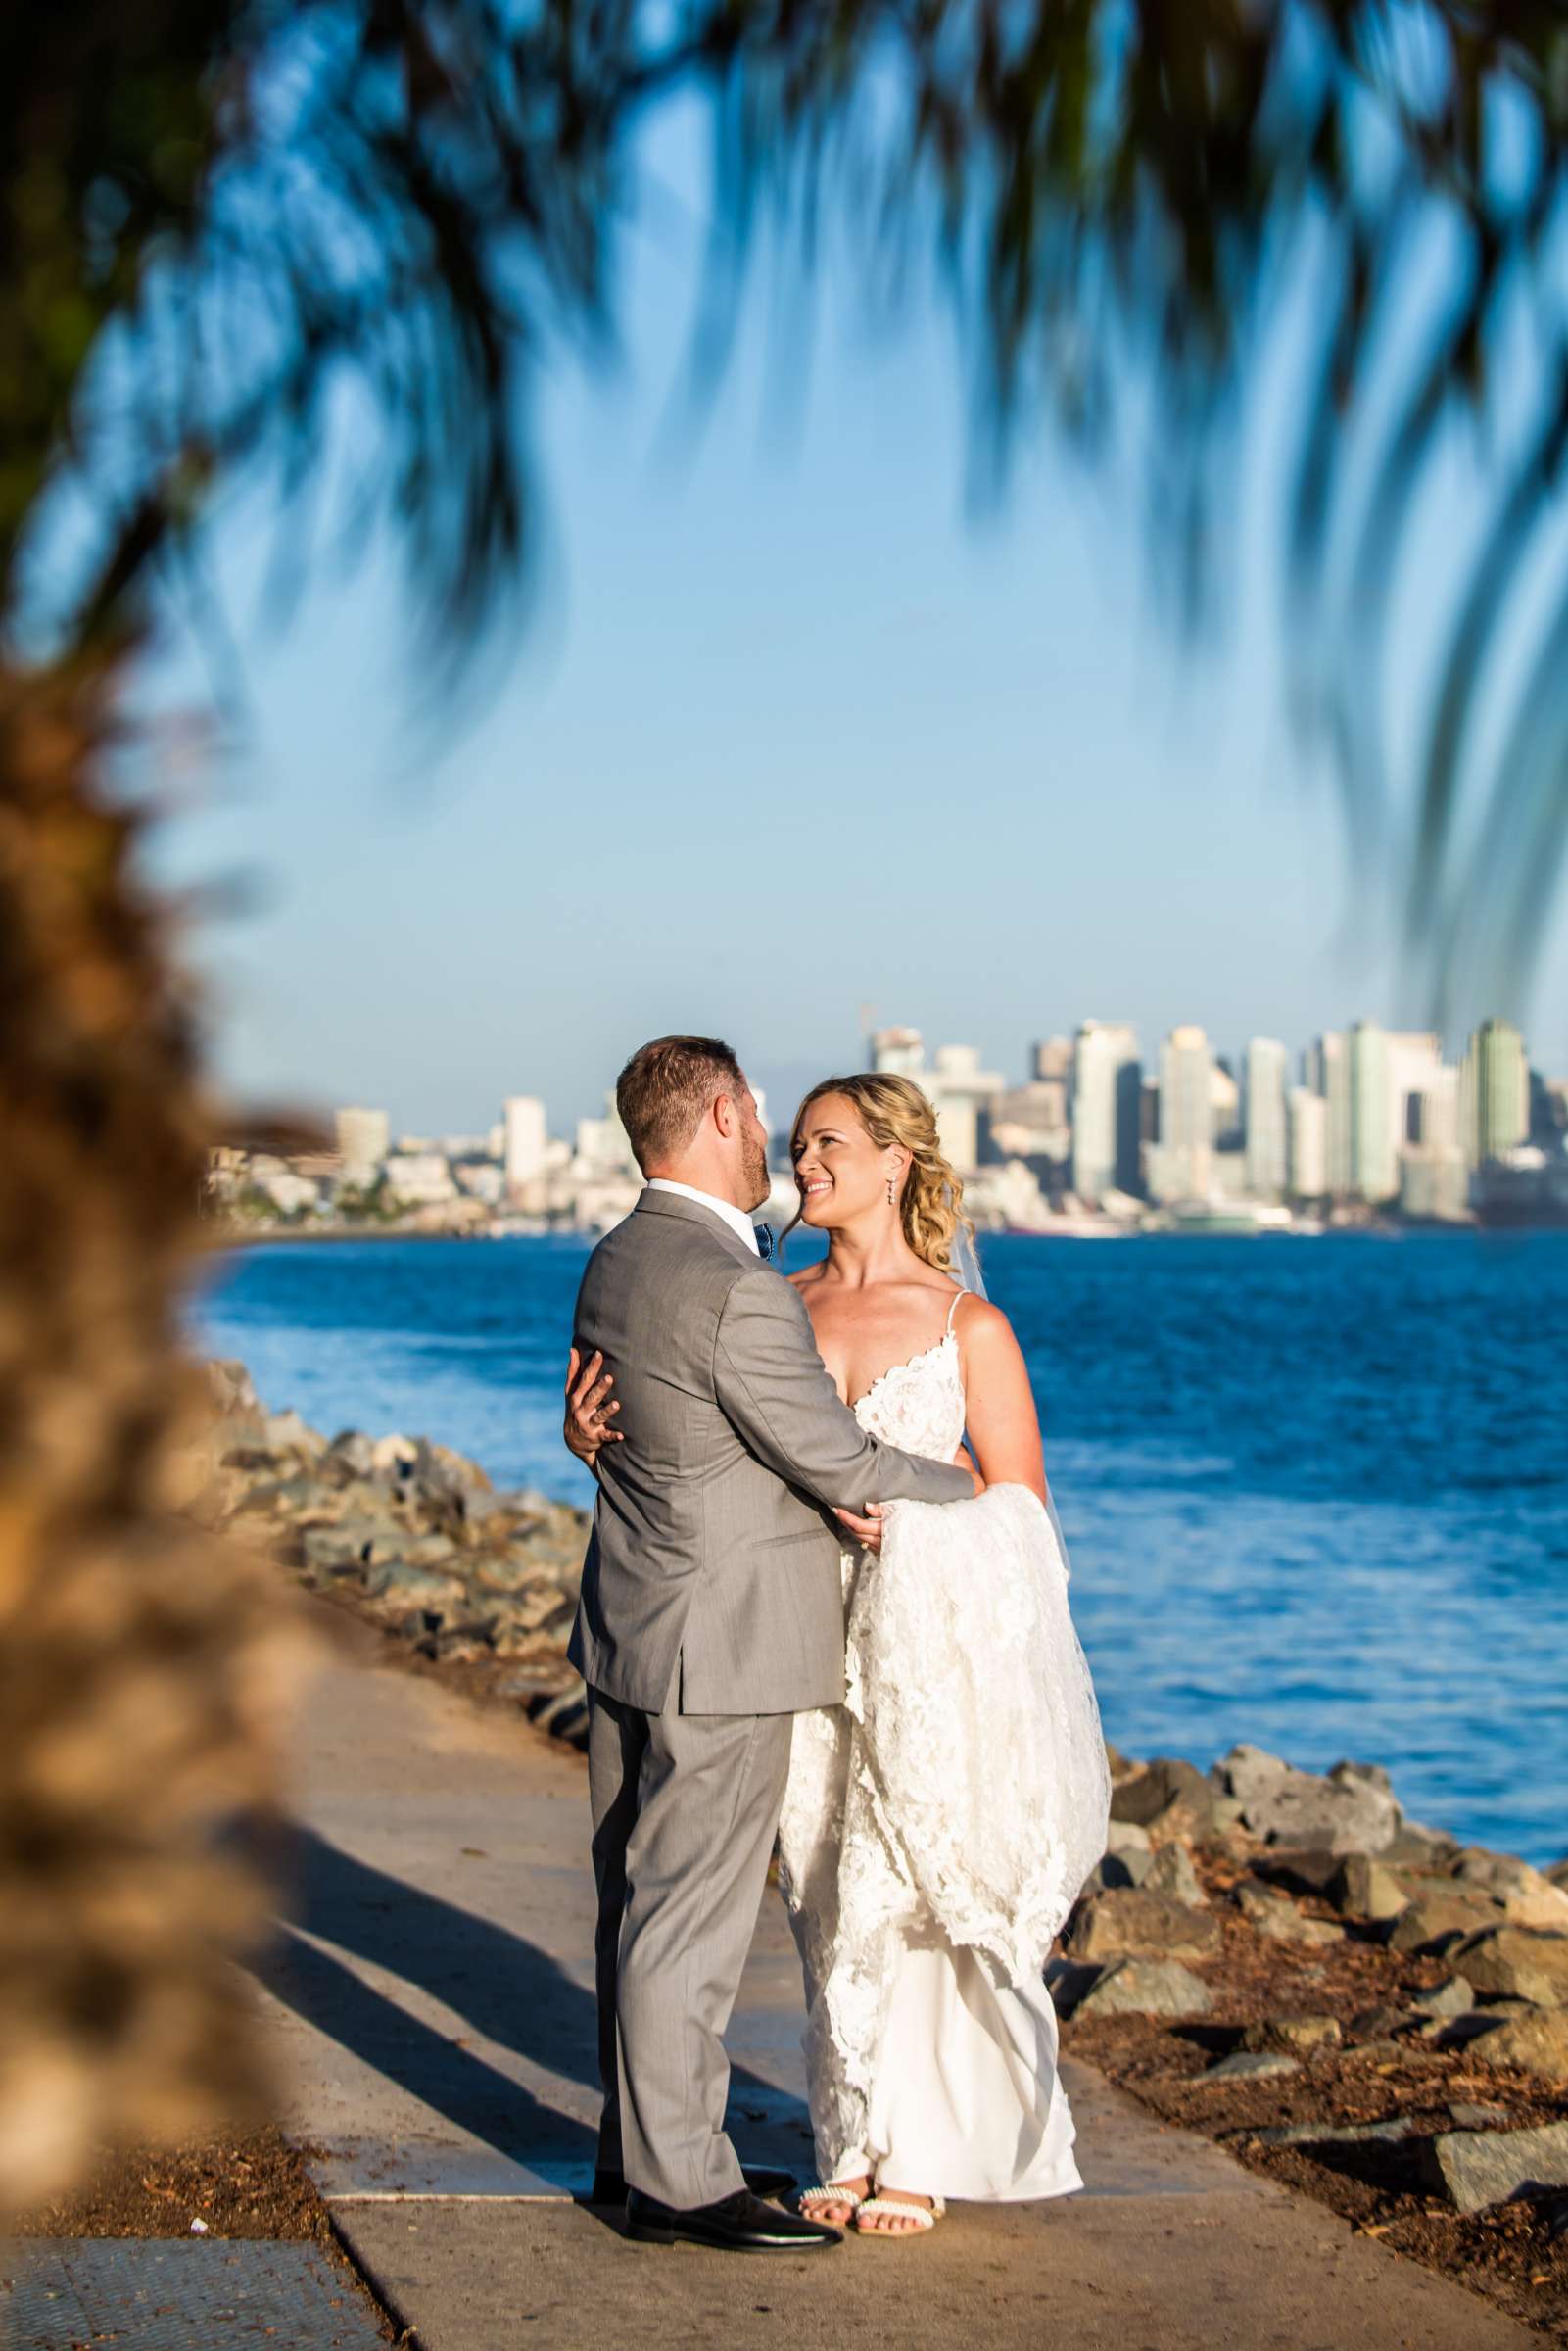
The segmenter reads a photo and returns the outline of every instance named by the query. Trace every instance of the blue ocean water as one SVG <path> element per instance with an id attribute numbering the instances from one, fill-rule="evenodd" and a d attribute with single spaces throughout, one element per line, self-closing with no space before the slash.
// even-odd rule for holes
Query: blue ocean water
<path id="1" fill-rule="evenodd" d="M 1108 1735 L 1131 1753 L 1179 1752 L 1204 1766 L 1236 1740 L 1252 1740 L 1314 1770 L 1345 1756 L 1386 1763 L 1411 1814 L 1542 1862 L 1568 1849 L 1568 1234 L 1270 1240 L 1164 1236 L 1102 1245 L 989 1239 L 985 1276 L 1022 1342 L 1041 1407 L 1049 1473 L 1071 1555 L 1074 1616 L 1093 1668 Z M 495 1242 L 262 1243 L 214 1261 L 189 1310 L 198 1345 L 247 1361 L 261 1396 L 322 1427 L 425 1432 L 481 1461 L 497 1480 L 588 1499 L 592 1485 L 559 1444 L 560 1383 L 585 1242 L 553 1237 Z"/>

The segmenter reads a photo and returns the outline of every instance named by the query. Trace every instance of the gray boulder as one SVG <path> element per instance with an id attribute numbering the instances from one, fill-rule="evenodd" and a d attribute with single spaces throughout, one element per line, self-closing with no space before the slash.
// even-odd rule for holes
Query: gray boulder
<path id="1" fill-rule="evenodd" d="M 1464 2132 L 1439 2135 L 1422 2152 L 1423 2174 L 1429 2185 L 1447 2196 L 1460 2214 L 1474 2213 L 1532 2189 L 1568 2186 L 1568 2121 L 1518 2131 Z"/>
<path id="2" fill-rule="evenodd" d="M 1208 2067 L 1197 2079 L 1203 2084 L 1217 2084 L 1298 2074 L 1301 2070 L 1299 2060 L 1283 2052 L 1241 2049 L 1233 2052 Z"/>
<path id="3" fill-rule="evenodd" d="M 1140 1888 L 1112 1889 L 1092 1895 L 1077 1911 L 1069 1939 L 1071 1955 L 1077 1961 L 1099 1961 L 1130 1956 L 1207 1957 L 1219 1949 L 1220 1930 L 1212 1916 Z"/>
<path id="4" fill-rule="evenodd" d="M 1341 1912 L 1376 1923 L 1395 1920 L 1409 1902 L 1410 1895 L 1391 1868 L 1366 1853 L 1354 1852 L 1345 1855 L 1325 1891 Z"/>
<path id="5" fill-rule="evenodd" d="M 385 1604 L 388 1612 L 403 1612 L 418 1608 L 442 1613 L 465 1604 L 467 1597 L 463 1583 L 455 1577 L 437 1574 L 402 1559 L 392 1559 L 367 1570 L 364 1587 L 368 1600 Z"/>
<path id="6" fill-rule="evenodd" d="M 1433 1953 L 1447 1955 L 1467 1937 L 1497 1921 L 1500 1915 L 1497 1905 L 1485 1894 L 1466 1895 L 1453 1889 L 1420 1893 L 1392 1922 L 1386 1937 L 1387 1947 L 1401 1954 Z"/>
<path id="7" fill-rule="evenodd" d="M 1234 1888 L 1233 1900 L 1255 1930 L 1274 1940 L 1301 1944 L 1323 1945 L 1343 1941 L 1346 1931 L 1338 1922 L 1318 1919 L 1302 1912 L 1289 1896 L 1244 1879 Z"/>
<path id="8" fill-rule="evenodd" d="M 1212 1993 L 1204 1982 L 1176 1960 L 1127 1956 L 1093 1972 L 1093 1981 L 1073 1999 L 1070 2011 L 1074 2016 L 1127 2014 L 1177 2016 L 1206 2014 L 1212 2006 Z"/>
<path id="9" fill-rule="evenodd" d="M 1248 2135 L 1260 2143 L 1269 2145 L 1333 2146 L 1372 2145 L 1398 2143 L 1416 2135 L 1419 2127 L 1411 2117 L 1398 2116 L 1383 2121 L 1347 2125 L 1310 2122 L 1266 2127 Z"/>
<path id="10" fill-rule="evenodd" d="M 1380 1767 L 1340 1762 L 1324 1778 L 1298 1770 L 1283 1759 L 1250 1744 L 1238 1744 L 1211 1769 L 1210 1780 L 1215 1790 L 1239 1802 L 1247 1831 L 1268 1843 L 1327 1848 L 1331 1851 L 1376 1853 L 1388 1846 L 1398 1833 L 1402 1813 Z"/>
<path id="11" fill-rule="evenodd" d="M 1463 2015 L 1475 2007 L 1474 1988 L 1463 1975 L 1455 1974 L 1446 1978 L 1437 1986 L 1416 1995 L 1411 2004 L 1418 2013 L 1428 2017 L 1445 2019 Z"/>
<path id="12" fill-rule="evenodd" d="M 1342 2029 L 1337 2016 L 1309 2013 L 1270 2017 L 1249 2024 L 1242 2035 L 1242 2045 L 1247 2050 L 1304 2053 L 1316 2048 L 1338 2046 L 1342 2039 Z"/>
<path id="13" fill-rule="evenodd" d="M 1509 1925 L 1487 1927 L 1461 1941 L 1451 1955 L 1462 1964 L 1463 1973 L 1481 1993 L 1521 1998 L 1543 2008 L 1568 2007 L 1568 1938 Z"/>
<path id="14" fill-rule="evenodd" d="M 279 1414 L 268 1415 L 264 1423 L 264 1443 L 274 1451 L 302 1453 L 313 1460 L 327 1452 L 327 1441 L 319 1432 L 309 1426 L 298 1413 L 292 1410 Z"/>
<path id="15" fill-rule="evenodd" d="M 1209 1897 L 1199 1880 L 1186 1844 L 1173 1841 L 1156 1848 L 1142 1877 L 1134 1880 L 1148 1892 L 1160 1895 L 1190 1908 L 1208 1907 Z"/>
<path id="16" fill-rule="evenodd" d="M 1203 1774 L 1183 1758 L 1157 1757 L 1114 1783 L 1111 1798 L 1112 1819 L 1143 1826 L 1157 1844 L 1177 1836 L 1192 1838 L 1209 1835 L 1213 1829 L 1214 1791 Z"/>
<path id="17" fill-rule="evenodd" d="M 338 1433 L 326 1448 L 328 1458 L 342 1464 L 354 1477 L 367 1479 L 375 1473 L 374 1442 L 364 1432 L 348 1429 Z"/>
<path id="18" fill-rule="evenodd" d="M 1353 2014 L 1349 2030 L 1356 2041 L 1385 2041 L 1393 2034 L 1410 2023 L 1410 2013 L 1407 2009 L 1389 2003 L 1377 2003 Z"/>
<path id="19" fill-rule="evenodd" d="M 1496 2027 L 1474 2038 L 1475 2052 L 1485 2064 L 1512 2067 L 1549 2083 L 1568 2085 L 1568 2010 L 1541 2010 L 1503 2016 Z M 1488 2011 L 1479 2011 L 1477 2019 L 1488 2017 Z"/>
<path id="20" fill-rule="evenodd" d="M 1499 1901 L 1510 1923 L 1560 1933 L 1568 1932 L 1568 1893 L 1518 1856 L 1493 1852 L 1481 1847 L 1462 1847 L 1452 1866 L 1452 1877 L 1458 1885 L 1487 1893 Z"/>

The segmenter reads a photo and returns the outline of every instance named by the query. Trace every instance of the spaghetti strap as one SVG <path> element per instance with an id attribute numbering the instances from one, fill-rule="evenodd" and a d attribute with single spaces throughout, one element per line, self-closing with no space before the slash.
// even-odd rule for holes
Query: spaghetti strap
<path id="1" fill-rule="evenodd" d="M 968 1291 L 963 1285 L 959 1285 L 955 1296 L 950 1307 L 945 1329 L 945 1335 L 952 1335 L 953 1329 L 953 1321 L 958 1305 L 965 1296 L 969 1295 Z"/>

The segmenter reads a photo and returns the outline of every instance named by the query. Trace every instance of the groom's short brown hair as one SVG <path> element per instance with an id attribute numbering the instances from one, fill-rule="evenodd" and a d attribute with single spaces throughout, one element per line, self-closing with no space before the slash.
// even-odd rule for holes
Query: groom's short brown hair
<path id="1" fill-rule="evenodd" d="M 715 1038 L 677 1035 L 658 1038 L 642 1045 L 624 1066 L 616 1085 L 617 1109 L 639 1166 L 642 1172 L 679 1154 L 692 1138 L 702 1118 L 720 1095 L 729 1094 L 738 1102 L 746 1084 L 736 1055 L 729 1045 Z"/>

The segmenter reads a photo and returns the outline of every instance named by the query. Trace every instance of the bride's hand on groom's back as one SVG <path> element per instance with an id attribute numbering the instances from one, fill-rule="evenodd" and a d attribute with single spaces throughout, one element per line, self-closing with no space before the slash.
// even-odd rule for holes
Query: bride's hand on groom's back
<path id="1" fill-rule="evenodd" d="M 622 1441 L 622 1434 L 609 1424 L 620 1404 L 606 1401 L 614 1376 L 602 1371 L 603 1354 L 597 1350 L 583 1364 L 579 1349 L 574 1345 L 569 1352 L 565 1388 L 564 1443 L 575 1456 L 593 1467 L 601 1445 Z"/>

